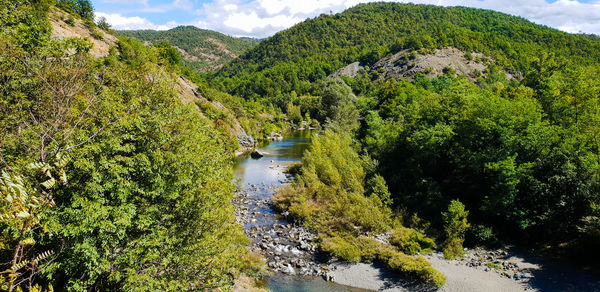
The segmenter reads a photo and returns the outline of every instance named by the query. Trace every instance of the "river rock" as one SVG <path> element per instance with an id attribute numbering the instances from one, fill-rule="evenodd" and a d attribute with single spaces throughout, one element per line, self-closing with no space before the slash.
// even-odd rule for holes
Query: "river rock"
<path id="1" fill-rule="evenodd" d="M 257 159 L 264 157 L 264 154 L 260 153 L 258 150 L 254 150 L 250 155 L 252 158 Z"/>

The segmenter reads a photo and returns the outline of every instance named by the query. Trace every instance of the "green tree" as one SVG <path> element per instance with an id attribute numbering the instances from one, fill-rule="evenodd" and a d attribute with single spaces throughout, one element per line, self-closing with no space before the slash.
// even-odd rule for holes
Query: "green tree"
<path id="1" fill-rule="evenodd" d="M 160 44 L 156 45 L 156 49 L 157 47 L 159 51 L 159 56 L 169 64 L 172 66 L 181 65 L 183 61 L 183 58 L 180 53 L 176 49 L 166 42 L 161 42 Z"/>
<path id="2" fill-rule="evenodd" d="M 326 121 L 329 127 L 335 128 L 344 131 L 354 131 L 358 126 L 358 122 L 359 114 L 355 104 L 356 97 L 352 92 L 351 88 L 340 78 L 337 78 L 325 83 L 321 100 L 322 111 L 321 115 Z"/>
<path id="3" fill-rule="evenodd" d="M 466 232 L 470 226 L 467 222 L 467 217 L 469 212 L 465 210 L 465 206 L 459 201 L 453 199 L 448 206 L 448 211 L 443 213 L 442 214 L 444 224 L 445 240 L 443 248 L 444 256 L 448 259 L 453 259 L 458 256 L 462 256 L 463 252 L 463 244 Z"/>
<path id="4" fill-rule="evenodd" d="M 106 18 L 102 16 L 97 19 L 96 23 L 98 27 L 104 30 L 110 30 L 111 28 L 110 24 L 108 23 Z"/>

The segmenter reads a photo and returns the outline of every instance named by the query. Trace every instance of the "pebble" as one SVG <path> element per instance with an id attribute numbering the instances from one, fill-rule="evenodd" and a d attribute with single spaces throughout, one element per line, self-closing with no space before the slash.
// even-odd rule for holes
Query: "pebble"
<path id="1" fill-rule="evenodd" d="M 303 227 L 278 218 L 273 212 L 263 210 L 272 206 L 272 202 L 269 198 L 277 185 L 267 185 L 263 182 L 260 187 L 250 183 L 245 190 L 237 192 L 235 197 L 232 201 L 235 207 L 235 215 L 237 222 L 245 226 L 244 233 L 253 240 L 249 247 L 251 250 L 261 253 L 267 262 L 266 266 L 269 270 L 289 275 L 312 276 L 320 276 L 326 278 L 326 272 L 332 269 L 327 262 L 323 262 L 317 259 L 315 254 L 316 246 L 313 241 L 316 236 Z M 290 215 L 287 211 L 280 214 L 286 217 Z M 281 181 L 286 184 L 289 181 Z"/>

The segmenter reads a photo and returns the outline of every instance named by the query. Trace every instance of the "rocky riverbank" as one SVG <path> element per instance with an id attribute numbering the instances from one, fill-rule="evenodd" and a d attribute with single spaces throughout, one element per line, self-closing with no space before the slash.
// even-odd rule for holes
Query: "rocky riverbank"
<path id="1" fill-rule="evenodd" d="M 298 276 L 318 276 L 327 279 L 330 271 L 335 269 L 331 259 L 317 251 L 317 248 L 313 241 L 316 236 L 303 227 L 288 221 L 273 211 L 271 197 L 276 186 L 272 185 L 260 184 L 262 185 L 246 185 L 244 190 L 238 191 L 233 201 L 236 208 L 235 215 L 238 222 L 243 225 L 246 236 L 252 240 L 249 249 L 264 256 L 268 270 L 272 272 Z M 283 172 L 283 166 L 280 167 Z"/>
<path id="2" fill-rule="evenodd" d="M 303 227 L 288 221 L 272 209 L 272 197 L 275 189 L 290 181 L 283 173 L 292 160 L 283 161 L 272 148 L 259 160 L 250 159 L 252 167 L 245 167 L 246 177 L 253 177 L 240 187 L 233 202 L 236 207 L 235 215 L 238 222 L 244 226 L 245 233 L 252 241 L 248 248 L 263 255 L 266 261 L 267 270 L 273 273 L 275 278 L 283 278 L 298 282 L 310 284 L 317 279 L 321 278 L 341 284 L 366 289 L 384 291 L 416 291 L 422 288 L 390 271 L 373 264 L 361 264 L 341 263 L 319 252 L 313 241 L 316 237 Z M 440 291 L 575 291 L 600 291 L 600 283 L 597 277 L 586 272 L 509 248 L 495 250 L 475 249 L 467 251 L 463 259 L 453 260 L 445 260 L 440 253 L 423 256 L 432 263 L 433 267 L 443 273 L 447 278 L 446 285 Z M 333 290 L 323 280 L 319 289 L 330 291 L 350 291 L 346 286 Z M 386 234 L 375 237 L 380 241 L 387 242 Z M 294 291 L 305 291 L 301 288 Z"/>

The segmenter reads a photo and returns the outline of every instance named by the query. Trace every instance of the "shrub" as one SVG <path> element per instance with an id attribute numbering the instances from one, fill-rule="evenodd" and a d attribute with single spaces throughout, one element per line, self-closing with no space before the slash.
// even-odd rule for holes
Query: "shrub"
<path id="1" fill-rule="evenodd" d="M 330 253 L 342 259 L 353 262 L 365 261 L 370 262 L 377 260 L 383 263 L 389 268 L 402 274 L 419 280 L 438 288 L 443 286 L 445 282 L 445 276 L 438 271 L 434 269 L 428 261 L 422 257 L 414 257 L 400 252 L 394 247 L 364 236 L 358 237 L 344 236 L 346 237 L 328 237 L 324 238 L 320 246 L 322 250 Z"/>
<path id="2" fill-rule="evenodd" d="M 98 27 L 104 30 L 110 30 L 111 26 L 110 25 L 107 21 L 105 17 L 99 17 L 96 23 Z"/>
<path id="3" fill-rule="evenodd" d="M 93 38 L 99 40 L 103 40 L 104 37 L 102 33 L 94 29 L 95 30 L 91 30 L 90 33 Z"/>
<path id="4" fill-rule="evenodd" d="M 473 56 L 471 52 L 467 52 L 464 54 L 464 58 L 470 61 L 473 60 Z"/>
<path id="5" fill-rule="evenodd" d="M 323 251 L 327 252 L 337 257 L 345 260 L 351 262 L 360 262 L 362 258 L 362 251 L 359 246 L 356 245 L 346 239 L 339 237 L 329 237 L 322 240 L 320 247 Z"/>
<path id="6" fill-rule="evenodd" d="M 450 67 L 444 67 L 442 71 L 445 74 L 451 76 L 455 76 L 456 74 L 456 70 Z"/>
<path id="7" fill-rule="evenodd" d="M 389 242 L 393 245 L 397 247 L 403 252 L 407 254 L 412 255 L 423 252 L 431 252 L 436 246 L 434 240 L 413 229 L 401 227 L 393 230 L 390 236 Z"/>
<path id="8" fill-rule="evenodd" d="M 469 245 L 484 245 L 488 246 L 496 244 L 498 240 L 491 227 L 486 226 L 477 224 L 470 227 L 467 232 L 466 236 L 466 240 Z"/>
<path id="9" fill-rule="evenodd" d="M 291 164 L 287 169 L 287 173 L 293 176 L 295 176 L 301 174 L 302 164 L 300 163 L 293 163 L 295 164 Z"/>
<path id="10" fill-rule="evenodd" d="M 446 238 L 444 245 L 444 256 L 449 259 L 453 259 L 463 254 L 463 250 L 462 245 L 464 241 L 465 234 L 469 227 L 467 219 L 469 212 L 465 210 L 465 206 L 458 200 L 452 200 L 448 207 L 448 211 L 442 213 L 443 219 L 445 225 L 444 230 Z"/>
<path id="11" fill-rule="evenodd" d="M 65 23 L 72 27 L 75 25 L 74 19 L 70 16 L 64 20 Z"/>
<path id="12" fill-rule="evenodd" d="M 288 211 L 291 217 L 302 222 L 319 234 L 320 247 L 323 251 L 345 260 L 353 262 L 368 261 L 381 261 L 389 267 L 401 273 L 421 280 L 438 287 L 444 284 L 444 276 L 434 269 L 424 258 L 405 255 L 396 247 L 359 234 L 364 233 L 388 231 L 394 225 L 393 215 L 390 207 L 391 201 L 389 192 L 383 176 L 373 175 L 375 162 L 367 156 L 359 156 L 349 135 L 326 130 L 323 134 L 314 138 L 311 148 L 304 153 L 302 171 L 295 184 L 282 187 L 276 193 L 273 204 L 277 209 Z M 432 240 L 413 230 L 406 228 L 406 235 L 397 234 L 395 240 L 401 248 L 413 254 L 424 249 L 432 249 L 435 245 Z"/>

